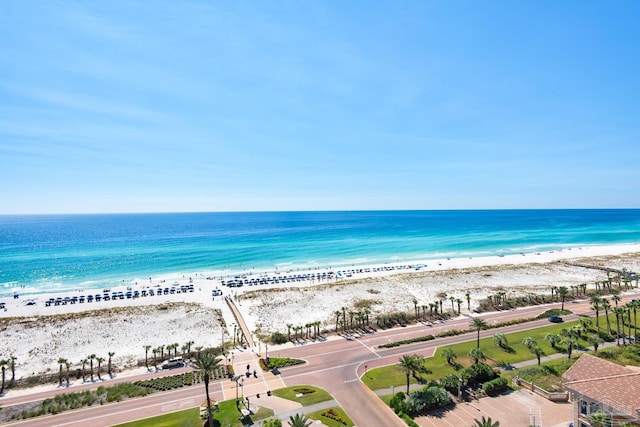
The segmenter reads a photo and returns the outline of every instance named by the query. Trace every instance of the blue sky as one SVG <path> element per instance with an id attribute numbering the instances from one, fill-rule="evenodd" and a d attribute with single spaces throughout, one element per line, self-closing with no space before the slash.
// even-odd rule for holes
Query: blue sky
<path id="1" fill-rule="evenodd" d="M 640 181 L 640 3 L 635 1 L 603 2 L 579 1 L 306 1 L 75 1 L 3 0 L 0 7 L 0 214 L 29 213 L 367 209 L 573 208 L 639 207 Z"/>

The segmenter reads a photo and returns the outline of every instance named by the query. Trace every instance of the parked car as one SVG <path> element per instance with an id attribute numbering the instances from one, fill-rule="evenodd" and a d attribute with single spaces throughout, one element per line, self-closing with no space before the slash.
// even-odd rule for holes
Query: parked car
<path id="1" fill-rule="evenodd" d="M 553 315 L 548 318 L 549 322 L 555 323 L 559 323 L 563 322 L 563 321 L 562 317 Z"/>

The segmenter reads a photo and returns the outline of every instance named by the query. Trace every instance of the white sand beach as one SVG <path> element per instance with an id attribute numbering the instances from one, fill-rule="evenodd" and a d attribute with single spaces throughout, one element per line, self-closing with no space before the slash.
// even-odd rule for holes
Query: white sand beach
<path id="1" fill-rule="evenodd" d="M 462 313 L 468 312 L 465 294 L 470 293 L 472 311 L 486 295 L 503 291 L 515 296 L 531 293 L 549 293 L 552 286 L 572 286 L 586 282 L 592 288 L 594 282 L 606 279 L 606 272 L 557 262 L 564 260 L 640 272 L 640 245 L 619 245 L 566 248 L 559 251 L 478 258 L 430 260 L 412 265 L 354 266 L 352 270 L 343 270 L 339 279 L 336 271 L 330 278 L 318 280 L 280 280 L 276 283 L 230 288 L 222 285 L 220 280 L 212 280 L 196 274 L 192 276 L 193 291 L 106 301 L 45 306 L 47 300 L 72 294 L 21 296 L 17 299 L 2 298 L 7 310 L 0 310 L 0 320 L 4 341 L 1 358 L 16 357 L 16 378 L 45 372 L 54 373 L 58 371 L 58 358 L 66 358 L 78 367 L 82 359 L 92 354 L 106 359 L 109 352 L 115 353 L 113 361 L 119 370 L 131 368 L 145 356 L 144 346 L 158 347 L 176 343 L 181 346 L 192 340 L 193 348 L 219 346 L 223 336 L 227 342 L 233 332 L 233 319 L 221 296 L 212 298 L 211 291 L 216 288 L 235 298 L 246 321 L 256 337 L 278 331 L 287 333 L 287 324 L 302 326 L 309 322 L 320 321 L 323 329 L 332 330 L 335 320 L 334 313 L 342 307 L 367 306 L 373 315 L 398 311 L 412 311 L 414 297 L 421 306 L 437 301 L 439 294 L 447 293 L 443 308 L 451 310 L 450 296 L 463 300 Z M 130 290 L 163 289 L 175 280 L 184 285 L 184 280 L 165 277 Z M 280 277 L 300 275 L 305 272 L 278 272 Z M 74 295 L 98 294 L 103 292 L 75 292 Z M 249 281 L 260 277 L 249 275 L 241 279 Z M 109 291 L 128 291 L 124 288 Z"/>

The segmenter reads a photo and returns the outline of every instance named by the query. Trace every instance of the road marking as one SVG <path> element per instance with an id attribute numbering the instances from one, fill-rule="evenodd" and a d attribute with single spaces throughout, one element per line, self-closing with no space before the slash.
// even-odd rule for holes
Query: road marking
<path id="1" fill-rule="evenodd" d="M 283 376 L 283 380 L 293 378 L 304 375 L 308 375 L 316 373 L 338 369 L 351 366 L 356 366 L 361 364 L 363 362 L 356 362 L 347 364 L 341 365 L 339 365 L 323 369 L 315 370 L 315 371 L 298 374 L 288 376 L 287 375 L 285 379 Z"/>
<path id="2" fill-rule="evenodd" d="M 360 380 L 357 378 L 353 378 L 355 379 L 344 380 L 343 383 L 347 384 L 346 383 L 356 382 Z"/>
<path id="3" fill-rule="evenodd" d="M 359 340 L 357 340 L 361 345 L 375 355 L 378 359 L 382 358 L 379 354 L 370 347 L 365 344 Z"/>

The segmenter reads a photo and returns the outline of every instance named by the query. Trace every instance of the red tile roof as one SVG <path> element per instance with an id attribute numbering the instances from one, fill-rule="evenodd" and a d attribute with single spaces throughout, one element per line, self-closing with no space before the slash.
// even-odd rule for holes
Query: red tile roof
<path id="1" fill-rule="evenodd" d="M 637 417 L 640 406 L 640 372 L 634 369 L 630 369 L 584 353 L 576 363 L 563 374 L 563 384 L 565 389 L 585 396 L 597 402 L 601 402 L 622 413 Z"/>

